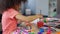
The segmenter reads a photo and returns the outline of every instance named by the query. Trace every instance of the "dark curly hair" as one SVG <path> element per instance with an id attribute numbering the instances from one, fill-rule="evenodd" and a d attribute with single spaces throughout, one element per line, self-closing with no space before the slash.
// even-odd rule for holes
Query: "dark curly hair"
<path id="1" fill-rule="evenodd" d="M 4 0 L 3 4 L 4 2 L 4 10 L 11 8 L 14 8 L 15 5 L 18 5 L 22 3 L 20 2 L 24 2 L 24 3 L 28 0 Z"/>

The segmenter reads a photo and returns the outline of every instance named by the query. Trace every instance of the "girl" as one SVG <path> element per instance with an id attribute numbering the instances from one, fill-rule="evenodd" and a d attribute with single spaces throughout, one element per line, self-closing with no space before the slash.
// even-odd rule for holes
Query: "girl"
<path id="1" fill-rule="evenodd" d="M 17 28 L 17 20 L 24 21 L 25 22 L 29 22 L 35 19 L 40 17 L 40 15 L 30 16 L 27 17 L 22 15 L 22 14 L 18 12 L 19 7 L 21 6 L 21 2 L 26 2 L 28 0 L 4 0 L 5 2 L 5 9 L 2 11 L 4 11 L 2 17 L 2 26 L 3 34 L 11 34 L 11 32 L 15 31 Z"/>

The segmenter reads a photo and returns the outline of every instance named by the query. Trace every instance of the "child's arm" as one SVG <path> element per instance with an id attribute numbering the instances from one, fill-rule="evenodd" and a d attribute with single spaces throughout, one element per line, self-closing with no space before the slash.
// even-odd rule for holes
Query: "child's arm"
<path id="1" fill-rule="evenodd" d="M 15 16 L 16 18 L 16 19 L 26 22 L 26 21 L 30 22 L 36 19 L 42 17 L 39 15 L 30 16 L 26 17 L 28 16 L 24 16 L 21 14 L 19 14 Z"/>
<path id="2" fill-rule="evenodd" d="M 35 15 L 31 16 L 28 16 L 29 20 L 32 21 L 38 18 L 43 18 L 43 16 L 41 15 Z"/>
<path id="3" fill-rule="evenodd" d="M 25 22 L 28 21 L 29 21 L 27 17 L 22 15 L 23 14 L 18 14 L 14 17 L 17 19 Z"/>

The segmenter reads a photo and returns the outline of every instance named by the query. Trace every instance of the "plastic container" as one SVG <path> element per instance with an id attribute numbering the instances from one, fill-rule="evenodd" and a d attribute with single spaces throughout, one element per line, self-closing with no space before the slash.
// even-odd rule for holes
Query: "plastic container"
<path id="1" fill-rule="evenodd" d="M 29 34 L 34 34 L 34 32 L 30 32 Z"/>
<path id="2" fill-rule="evenodd" d="M 49 26 L 46 34 L 51 34 L 51 30 Z"/>
<path id="3" fill-rule="evenodd" d="M 42 32 L 38 32 L 38 34 L 44 34 Z"/>
<path id="4" fill-rule="evenodd" d="M 41 29 L 38 31 L 43 33 L 44 31 L 44 29 L 43 28 L 39 28 Z"/>
<path id="5" fill-rule="evenodd" d="M 40 21 L 37 23 L 38 28 L 40 28 L 44 26 L 44 22 Z"/>

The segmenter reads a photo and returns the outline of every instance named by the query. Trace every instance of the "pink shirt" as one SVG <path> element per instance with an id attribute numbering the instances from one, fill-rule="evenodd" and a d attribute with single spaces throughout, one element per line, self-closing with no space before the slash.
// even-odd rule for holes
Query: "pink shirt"
<path id="1" fill-rule="evenodd" d="M 18 12 L 17 11 L 13 9 L 8 9 L 10 10 L 4 11 L 2 18 L 2 26 L 3 34 L 9 34 L 14 30 L 17 28 L 17 21 L 15 17 L 16 14 L 17 16 Z"/>

